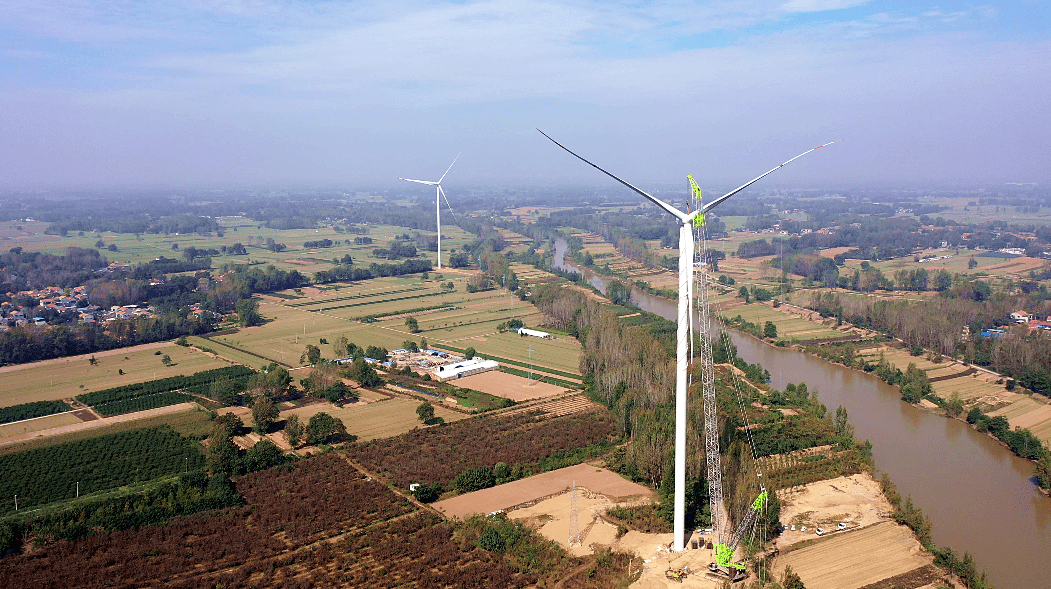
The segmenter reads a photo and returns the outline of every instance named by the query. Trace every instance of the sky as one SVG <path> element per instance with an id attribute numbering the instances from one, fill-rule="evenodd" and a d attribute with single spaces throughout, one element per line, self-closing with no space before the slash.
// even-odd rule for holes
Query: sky
<path id="1" fill-rule="evenodd" d="M 1046 2 L 1020 0 L 994 3 L 839 0 L 775 0 L 691 2 L 502 0 L 345 2 L 264 0 L 3 0 L 0 4 L 0 188 L 355 186 L 394 183 L 401 176 L 434 180 L 463 152 L 444 185 L 610 184 L 608 180 L 545 140 L 537 128 L 635 184 L 684 182 L 688 172 L 708 184 L 742 182 L 815 145 L 842 139 L 769 177 L 782 185 L 836 188 L 853 184 L 1051 182 L 1051 13 Z"/>

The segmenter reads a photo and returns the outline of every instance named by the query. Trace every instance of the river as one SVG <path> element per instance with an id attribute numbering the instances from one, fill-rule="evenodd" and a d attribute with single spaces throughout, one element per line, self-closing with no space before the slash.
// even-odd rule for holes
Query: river
<path id="1" fill-rule="evenodd" d="M 751 363 L 759 363 L 771 373 L 771 385 L 782 390 L 787 383 L 805 382 L 810 390 L 818 390 L 821 401 L 833 412 L 838 405 L 847 408 L 857 438 L 871 440 L 877 470 L 888 472 L 903 497 L 911 496 L 933 523 L 933 541 L 940 546 L 951 546 L 956 553 L 970 552 L 996 589 L 1020 589 L 1051 588 L 1051 500 L 1037 491 L 1032 479 L 1035 465 L 1018 457 L 989 436 L 977 432 L 963 422 L 931 413 L 901 401 L 899 390 L 872 375 L 840 366 L 792 349 L 774 347 L 731 329 L 731 335 L 740 357 Z M 676 302 L 632 289 L 632 300 L 643 309 L 674 321 L 676 317 Z M 565 240 L 557 240 L 555 265 L 566 270 L 582 271 L 564 262 Z M 602 291 L 607 281 L 584 268 L 585 277 Z"/>

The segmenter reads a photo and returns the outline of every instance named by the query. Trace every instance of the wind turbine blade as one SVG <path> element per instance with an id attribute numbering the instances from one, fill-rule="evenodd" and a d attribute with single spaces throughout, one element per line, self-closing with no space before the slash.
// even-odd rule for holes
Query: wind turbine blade
<path id="1" fill-rule="evenodd" d="M 440 185 L 439 184 L 438 189 L 445 200 L 450 211 L 454 216 L 454 218 L 456 214 L 448 200 L 446 195 Z"/>
<path id="2" fill-rule="evenodd" d="M 401 180 L 418 183 L 429 185 L 435 185 L 439 183 L 436 183 L 438 182 L 417 180 L 404 178 L 398 178 Z"/>
<path id="3" fill-rule="evenodd" d="M 704 205 L 699 211 L 702 213 L 706 212 L 717 205 L 782 167 L 820 148 L 839 142 L 839 140 L 824 144 L 802 153 L 759 176 L 743 185 Z"/>
<path id="4" fill-rule="evenodd" d="M 442 183 L 441 182 L 451 169 L 458 159 L 458 157 L 462 154 L 462 150 L 456 157 L 445 173 L 442 176 L 437 183 L 438 184 Z"/>
<path id="5" fill-rule="evenodd" d="M 539 129 L 536 130 L 561 148 L 582 161 L 590 165 L 628 188 L 659 206 L 677 218 L 684 223 L 688 222 L 691 217 L 687 214 L 660 200 L 640 189 L 614 175 L 570 150 L 555 140 Z"/>

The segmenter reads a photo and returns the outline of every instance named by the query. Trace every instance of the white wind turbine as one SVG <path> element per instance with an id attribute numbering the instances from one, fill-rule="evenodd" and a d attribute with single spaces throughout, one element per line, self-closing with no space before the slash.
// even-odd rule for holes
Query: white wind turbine
<path id="1" fill-rule="evenodd" d="M 690 326 L 692 312 L 694 239 L 693 226 L 703 226 L 706 212 L 773 172 L 804 155 L 835 142 L 828 143 L 809 150 L 785 162 L 709 203 L 701 205 L 691 212 L 684 212 L 634 186 L 578 155 L 537 129 L 547 138 L 569 153 L 654 203 L 680 221 L 679 241 L 679 285 L 677 335 L 675 456 L 673 528 L 674 538 L 672 547 L 673 551 L 681 551 L 686 543 L 685 527 L 686 440 Z M 705 437 L 708 462 L 707 468 L 713 525 L 721 510 L 721 472 L 719 464 L 718 441 L 715 418 L 714 392 L 705 390 Z M 707 338 L 707 325 L 702 325 L 701 339 Z M 705 375 L 706 380 L 712 375 Z"/>
<path id="2" fill-rule="evenodd" d="M 458 159 L 459 153 L 447 170 L 438 181 L 427 181 L 404 178 L 399 178 L 400 180 L 436 186 L 436 206 L 437 228 L 437 243 L 438 247 L 437 258 L 437 269 L 441 270 L 441 234 L 440 211 L 440 200 L 444 196 L 451 211 L 451 204 L 450 206 L 441 185 L 442 181 Z"/>

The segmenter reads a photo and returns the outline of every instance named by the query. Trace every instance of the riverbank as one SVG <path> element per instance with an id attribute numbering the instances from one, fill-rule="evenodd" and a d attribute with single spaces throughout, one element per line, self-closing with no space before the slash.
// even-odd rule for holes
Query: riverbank
<path id="1" fill-rule="evenodd" d="M 901 391 L 870 374 L 825 361 L 793 348 L 765 345 L 735 330 L 727 330 L 742 359 L 763 365 L 770 373 L 771 386 L 782 390 L 790 383 L 807 382 L 811 391 L 819 390 L 821 402 L 833 408 L 840 405 L 849 410 L 856 437 L 873 441 L 873 456 L 878 470 L 891 474 L 903 496 L 911 496 L 917 505 L 921 505 L 934 524 L 932 535 L 937 544 L 972 553 L 998 589 L 1024 589 L 1042 585 L 1051 573 L 1051 528 L 1043 524 L 1051 519 L 1051 503 L 1035 490 L 1032 463 L 1004 453 L 1003 446 L 957 420 L 949 420 L 901 401 Z M 642 309 L 673 321 L 676 316 L 676 302 L 633 289 L 632 300 Z M 564 261 L 565 241 L 556 242 L 553 263 L 564 271 L 584 272 L 584 281 L 602 290 L 607 280 Z"/>

